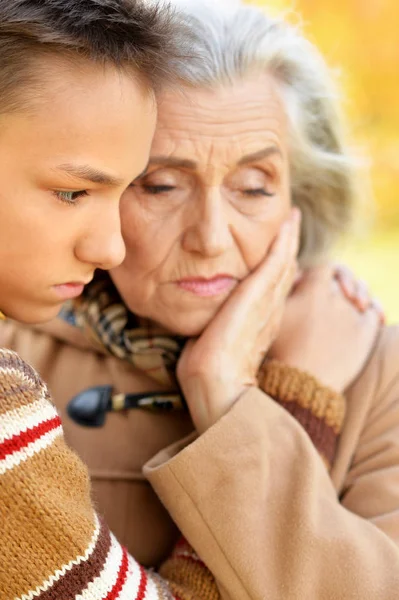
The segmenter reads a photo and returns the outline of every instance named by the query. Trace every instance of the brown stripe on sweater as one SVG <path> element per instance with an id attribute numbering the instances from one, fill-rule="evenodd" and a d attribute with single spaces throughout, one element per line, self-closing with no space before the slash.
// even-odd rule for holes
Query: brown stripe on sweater
<path id="1" fill-rule="evenodd" d="M 23 376 L 30 378 L 35 385 L 43 385 L 38 375 L 34 369 L 24 361 L 21 358 L 17 353 L 4 349 L 0 349 L 0 369 L 8 369 L 12 368 L 22 372 Z"/>
<path id="2" fill-rule="evenodd" d="M 17 355 L 0 349 L 0 415 L 18 407 L 26 406 L 37 400 L 43 390 L 48 391 L 35 371 Z M 12 368 L 12 372 L 7 371 Z"/>
<path id="3" fill-rule="evenodd" d="M 100 531 L 98 539 L 93 551 L 88 560 L 74 566 L 68 571 L 46 591 L 42 592 L 37 596 L 37 600 L 51 600 L 72 599 L 83 592 L 87 587 L 88 583 L 100 575 L 104 567 L 111 545 L 111 538 L 109 530 L 102 518 L 100 521 Z"/>
<path id="4" fill-rule="evenodd" d="M 304 408 L 297 403 L 291 401 L 287 402 L 275 400 L 280 405 L 296 419 L 305 430 L 309 436 L 315 447 L 318 451 L 328 463 L 328 467 L 331 468 L 336 452 L 338 437 L 333 428 L 328 425 L 324 419 L 318 417 L 312 413 L 311 409 Z"/>

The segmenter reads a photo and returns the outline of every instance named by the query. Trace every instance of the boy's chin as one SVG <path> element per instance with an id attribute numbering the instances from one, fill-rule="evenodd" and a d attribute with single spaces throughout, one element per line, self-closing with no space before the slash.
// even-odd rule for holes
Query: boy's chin
<path id="1" fill-rule="evenodd" d="M 47 322 L 55 318 L 59 313 L 62 305 L 50 306 L 24 305 L 26 306 L 20 305 L 15 306 L 8 311 L 3 311 L 6 318 L 28 325 L 33 325 Z"/>

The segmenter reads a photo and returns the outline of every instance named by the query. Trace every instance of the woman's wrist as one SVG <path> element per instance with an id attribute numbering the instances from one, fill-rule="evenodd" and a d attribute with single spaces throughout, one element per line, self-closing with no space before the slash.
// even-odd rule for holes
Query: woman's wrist
<path id="1" fill-rule="evenodd" d="M 306 431 L 327 466 L 331 467 L 335 454 L 338 438 L 343 425 L 346 409 L 346 400 L 340 393 L 325 385 L 312 375 L 297 368 L 275 360 L 266 360 L 258 375 L 259 387 L 279 404 L 297 420 Z"/>
<path id="2" fill-rule="evenodd" d="M 195 427 L 199 434 L 203 433 L 218 421 L 222 416 L 228 412 L 231 408 L 251 386 L 251 383 L 245 384 L 241 383 L 236 380 L 230 380 L 226 378 L 222 378 L 220 374 L 215 374 L 213 377 L 210 373 L 205 376 L 201 375 L 194 375 L 180 380 L 180 385 L 189 409 Z"/>

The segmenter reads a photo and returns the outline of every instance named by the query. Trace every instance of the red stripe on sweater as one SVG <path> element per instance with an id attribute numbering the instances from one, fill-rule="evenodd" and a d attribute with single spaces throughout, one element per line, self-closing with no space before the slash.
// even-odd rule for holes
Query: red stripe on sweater
<path id="1" fill-rule="evenodd" d="M 145 571 L 143 567 L 140 565 L 141 578 L 139 586 L 138 593 L 135 600 L 143 600 L 146 592 L 147 585 L 148 579 Z"/>
<path id="2" fill-rule="evenodd" d="M 127 551 L 123 546 L 122 550 L 123 550 L 121 565 L 119 569 L 118 576 L 116 582 L 111 590 L 105 598 L 105 600 L 115 600 L 118 598 L 124 584 L 126 580 L 128 571 L 128 555 Z"/>
<path id="3" fill-rule="evenodd" d="M 61 425 L 61 421 L 58 415 L 52 419 L 43 422 L 36 426 L 26 430 L 17 435 L 5 440 L 4 442 L 0 444 L 0 460 L 4 459 L 8 456 L 26 447 L 31 443 L 36 441 L 49 432 L 55 429 Z"/>

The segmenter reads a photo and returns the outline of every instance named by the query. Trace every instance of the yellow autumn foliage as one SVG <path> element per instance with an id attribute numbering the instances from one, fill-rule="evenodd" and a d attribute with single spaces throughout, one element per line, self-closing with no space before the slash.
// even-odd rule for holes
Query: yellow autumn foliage
<path id="1" fill-rule="evenodd" d="M 399 0 L 298 0 L 294 2 L 286 0 L 247 0 L 270 11 L 287 10 L 298 14 L 308 38 L 315 43 L 322 52 L 330 66 L 339 70 L 339 81 L 345 98 L 344 107 L 348 117 L 349 130 L 352 138 L 371 162 L 371 179 L 375 206 L 375 231 L 367 238 L 359 241 L 352 236 L 352 240 L 346 244 L 342 252 L 342 257 L 354 267 L 356 274 L 368 280 L 387 310 L 389 321 L 399 321 L 399 286 L 395 268 L 399 261 L 399 39 L 398 31 L 399 19 Z"/>

